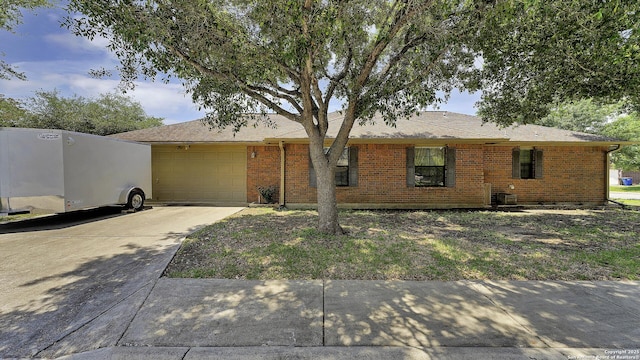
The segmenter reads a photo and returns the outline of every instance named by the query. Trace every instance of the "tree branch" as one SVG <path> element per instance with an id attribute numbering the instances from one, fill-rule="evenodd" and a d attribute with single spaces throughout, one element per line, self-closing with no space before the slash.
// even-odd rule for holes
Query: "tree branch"
<path id="1" fill-rule="evenodd" d="M 270 80 L 268 80 L 268 82 L 276 91 L 289 95 L 293 97 L 300 97 L 301 95 L 299 90 L 293 90 L 287 89 L 274 82 Z"/>
<path id="2" fill-rule="evenodd" d="M 218 80 L 223 81 L 231 81 L 235 82 L 236 79 L 229 76 L 223 73 L 217 72 L 210 69 L 202 65 L 198 62 L 194 60 L 189 56 L 179 49 L 174 46 L 170 44 L 162 44 L 168 51 L 178 57 L 192 66 L 199 72 L 204 75 L 213 77 Z"/>
<path id="3" fill-rule="evenodd" d="M 172 53 L 191 65 L 192 66 L 203 75 L 214 77 L 218 80 L 233 82 L 247 95 L 262 103 L 273 110 L 277 113 L 292 121 L 300 122 L 300 117 L 284 109 L 276 103 L 272 101 L 257 90 L 268 90 L 265 88 L 255 88 L 241 81 L 236 77 L 214 71 L 202 65 L 172 45 L 168 44 L 163 45 Z M 290 103 L 295 106 L 298 104 L 294 101 Z"/>
<path id="4" fill-rule="evenodd" d="M 301 64 L 302 69 L 300 79 L 300 89 L 303 109 L 302 114 L 303 121 L 307 130 L 308 135 L 312 136 L 311 129 L 315 127 L 319 132 L 319 134 L 323 139 L 326 134 L 326 117 L 318 116 L 318 105 L 314 100 L 313 91 L 315 77 L 313 69 L 313 42 L 310 35 L 309 23 L 313 0 L 305 0 L 303 7 L 305 14 L 302 18 L 302 35 L 306 41 L 306 54 Z M 314 117 L 318 123 L 316 126 L 313 121 Z"/>
<path id="5" fill-rule="evenodd" d="M 256 100 L 262 103 L 273 110 L 278 114 L 290 120 L 295 122 L 302 123 L 301 117 L 290 112 L 284 109 L 276 103 L 272 101 L 259 92 L 251 90 L 250 88 L 245 86 L 241 86 L 242 91 L 247 95 Z"/>
<path id="6" fill-rule="evenodd" d="M 397 14 L 393 22 L 383 36 L 380 36 L 373 48 L 361 70 L 356 82 L 356 86 L 358 91 L 367 81 L 379 58 L 391 41 L 409 21 L 413 17 L 418 14 L 421 13 L 431 6 L 432 0 L 430 1 L 425 1 L 411 10 L 401 14 Z"/>
<path id="7" fill-rule="evenodd" d="M 448 45 L 443 47 L 437 57 L 426 67 L 425 72 L 430 73 L 437 66 L 447 53 L 450 49 L 450 45 Z M 398 89 L 410 88 L 417 85 L 425 79 L 417 78 L 398 86 Z M 386 76 L 381 78 L 381 82 L 384 82 L 385 77 L 390 74 L 384 74 Z"/>
<path id="8" fill-rule="evenodd" d="M 337 76 L 333 77 L 326 75 L 330 80 L 330 82 L 326 93 L 324 102 L 328 105 L 331 100 L 336 89 L 342 80 L 347 76 L 349 68 L 350 68 L 353 57 L 353 52 L 351 47 L 348 47 L 348 53 L 346 61 L 345 59 L 345 64 L 341 72 Z"/>
<path id="9" fill-rule="evenodd" d="M 422 34 L 424 35 L 414 38 L 410 42 L 406 43 L 404 47 L 396 54 L 389 61 L 386 67 L 382 70 L 380 74 L 382 78 L 386 77 L 390 70 L 397 65 L 397 64 L 403 57 L 408 51 L 423 43 L 427 38 L 427 34 Z"/>
<path id="10" fill-rule="evenodd" d="M 299 112 L 301 113 L 302 109 L 296 100 L 292 97 L 288 95 L 280 93 L 271 89 L 265 87 L 252 85 L 247 84 L 246 87 L 250 90 L 257 93 L 266 93 L 274 97 L 287 101 L 291 105 Z"/>
<path id="11" fill-rule="evenodd" d="M 325 105 L 326 105 L 323 99 L 322 92 L 319 86 L 319 84 L 318 79 L 314 76 L 312 79 L 312 84 L 313 88 L 312 89 L 313 95 L 317 104 L 319 112 L 320 111 L 324 111 Z"/>
<path id="12" fill-rule="evenodd" d="M 393 21 L 389 26 L 387 31 L 381 30 L 380 35 L 373 47 L 360 71 L 360 75 L 356 78 L 356 82 L 352 93 L 348 103 L 349 103 L 345 117 L 332 147 L 335 146 L 345 145 L 348 140 L 349 134 L 358 116 L 358 103 L 360 98 L 359 94 L 362 88 L 367 82 L 380 57 L 391 41 L 413 17 L 423 12 L 432 5 L 432 0 L 422 2 L 411 9 L 403 9 L 406 11 L 399 11 L 395 16 Z M 395 2 L 392 8 L 395 9 L 398 2 Z"/>

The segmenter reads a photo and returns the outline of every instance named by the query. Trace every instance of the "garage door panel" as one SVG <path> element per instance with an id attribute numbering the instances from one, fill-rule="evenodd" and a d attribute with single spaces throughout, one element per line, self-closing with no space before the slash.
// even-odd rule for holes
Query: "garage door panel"
<path id="1" fill-rule="evenodd" d="M 233 161 L 234 163 L 241 162 L 245 162 L 246 164 L 246 154 L 234 153 L 233 154 Z"/>
<path id="2" fill-rule="evenodd" d="M 232 164 L 228 164 L 224 163 L 226 164 L 221 164 L 218 170 L 219 170 L 220 174 L 218 175 L 222 176 L 223 179 L 225 175 L 231 176 L 232 174 L 233 176 L 233 166 Z"/>
<path id="3" fill-rule="evenodd" d="M 203 153 L 203 160 L 210 161 L 215 161 L 218 159 L 218 155 L 214 153 Z"/>
<path id="4" fill-rule="evenodd" d="M 234 183 L 233 179 L 229 178 L 225 179 L 219 179 L 218 183 L 220 187 L 230 188 L 234 187 L 235 183 Z"/>
<path id="5" fill-rule="evenodd" d="M 195 145 L 186 150 L 173 146 L 161 146 L 157 145 L 152 147 L 152 167 L 154 183 L 154 198 L 159 201 L 228 202 L 246 202 L 246 147 L 238 146 L 215 146 Z"/>
<path id="6" fill-rule="evenodd" d="M 233 175 L 237 175 L 246 174 L 246 166 L 247 165 L 243 166 L 237 164 L 233 164 L 235 165 L 232 165 L 231 172 Z"/>

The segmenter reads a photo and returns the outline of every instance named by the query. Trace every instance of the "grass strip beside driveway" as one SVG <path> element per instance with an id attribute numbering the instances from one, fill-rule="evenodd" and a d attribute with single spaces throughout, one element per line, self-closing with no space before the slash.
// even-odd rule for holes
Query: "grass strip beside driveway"
<path id="1" fill-rule="evenodd" d="M 247 279 L 338 279 L 387 280 L 432 280 L 449 281 L 467 279 L 521 280 L 640 280 L 640 212 L 619 210 L 533 210 L 507 212 L 497 211 L 344 211 L 340 213 L 341 224 L 349 233 L 343 236 L 324 235 L 316 230 L 317 213 L 313 211 L 277 211 L 267 208 L 249 208 L 225 220 L 198 231 L 186 240 L 165 273 L 169 277 Z"/>
<path id="2" fill-rule="evenodd" d="M 640 193 L 640 185 L 624 186 L 623 186 L 614 185 L 610 186 L 609 190 L 613 192 L 625 192 Z"/>

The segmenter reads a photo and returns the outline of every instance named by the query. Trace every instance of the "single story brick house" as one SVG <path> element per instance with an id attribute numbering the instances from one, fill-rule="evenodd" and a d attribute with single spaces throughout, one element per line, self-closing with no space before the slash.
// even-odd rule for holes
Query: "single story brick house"
<path id="1" fill-rule="evenodd" d="M 477 117 L 449 112 L 431 111 L 397 122 L 396 127 L 386 126 L 381 118 L 374 125 L 354 126 L 348 146 L 339 163 L 336 177 L 338 201 L 342 207 L 363 208 L 481 208 L 503 201 L 515 201 L 519 204 L 552 205 L 602 205 L 608 203 L 609 153 L 619 148 L 624 142 L 593 135 L 533 125 L 500 128 Z M 310 161 L 307 136 L 302 126 L 275 115 L 270 115 L 277 127 L 249 126 L 234 135 L 230 129 L 211 129 L 199 120 L 117 134 L 113 137 L 152 144 L 153 200 L 160 202 L 230 204 L 245 204 L 259 201 L 258 186 L 275 186 L 280 204 L 290 207 L 313 207 L 316 202 L 315 176 Z M 333 112 L 330 116 L 329 138 L 335 135 L 343 117 Z"/>

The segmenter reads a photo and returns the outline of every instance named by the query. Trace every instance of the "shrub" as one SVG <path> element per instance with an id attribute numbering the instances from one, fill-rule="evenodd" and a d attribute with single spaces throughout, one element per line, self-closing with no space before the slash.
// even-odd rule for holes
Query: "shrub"
<path id="1" fill-rule="evenodd" d="M 272 186 L 265 186 L 267 187 L 259 186 L 257 187 L 258 191 L 260 194 L 264 202 L 268 204 L 272 203 L 276 202 L 275 201 L 274 197 L 277 190 L 276 186 L 270 185 Z"/>

